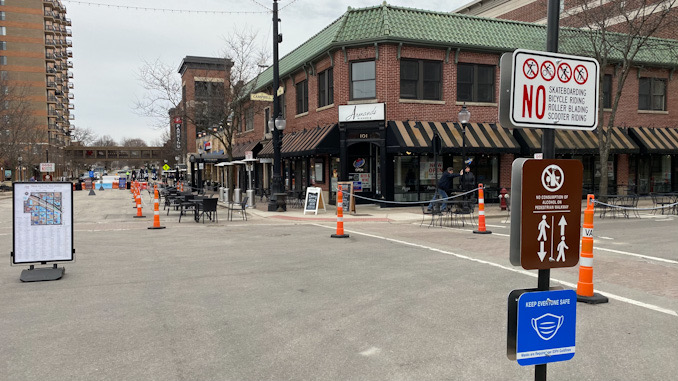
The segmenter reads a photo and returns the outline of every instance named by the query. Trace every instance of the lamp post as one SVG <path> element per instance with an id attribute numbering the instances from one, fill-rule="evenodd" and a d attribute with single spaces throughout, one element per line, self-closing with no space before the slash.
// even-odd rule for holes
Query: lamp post
<path id="1" fill-rule="evenodd" d="M 22 161 L 24 159 L 20 156 L 18 158 L 19 168 L 18 166 L 19 174 L 17 177 L 18 177 L 19 181 L 23 181 Z"/>
<path id="2" fill-rule="evenodd" d="M 469 122 L 471 115 L 470 111 L 466 107 L 464 103 L 461 110 L 458 115 L 458 119 L 460 124 L 462 128 L 462 149 L 461 153 L 462 159 L 462 171 L 465 167 L 466 155 L 466 141 L 465 137 L 466 133 L 466 124 Z"/>
<path id="3" fill-rule="evenodd" d="M 271 188 L 271 197 L 269 198 L 268 211 L 286 211 L 285 199 L 278 200 L 276 195 L 284 192 L 281 174 L 282 165 L 281 158 L 282 132 L 287 124 L 281 114 L 279 100 L 277 92 L 279 85 L 279 60 L 278 46 L 282 39 L 282 35 L 278 33 L 278 25 L 279 21 L 278 14 L 278 0 L 273 0 L 273 81 L 272 86 L 273 90 L 273 108 L 272 119 L 268 122 L 272 133 L 273 155 L 273 168 Z"/>

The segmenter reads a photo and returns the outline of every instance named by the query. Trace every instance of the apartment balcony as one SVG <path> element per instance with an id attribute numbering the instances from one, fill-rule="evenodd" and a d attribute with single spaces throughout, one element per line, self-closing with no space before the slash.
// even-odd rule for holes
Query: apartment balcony
<path id="1" fill-rule="evenodd" d="M 71 89 L 75 88 L 74 87 L 74 84 L 71 82 L 68 83 L 68 88 Z"/>
<path id="2" fill-rule="evenodd" d="M 75 118 L 74 114 L 69 114 L 68 119 L 70 120 L 74 120 Z"/>
<path id="3" fill-rule="evenodd" d="M 50 46 L 55 46 L 56 44 L 56 40 L 49 38 L 51 39 L 46 39 L 45 41 L 45 45 Z"/>
<path id="4" fill-rule="evenodd" d="M 69 50 L 67 51 L 67 55 L 70 59 L 71 58 L 73 57 L 72 52 L 73 51 Z"/>
<path id="5" fill-rule="evenodd" d="M 48 111 L 48 115 L 50 116 L 54 116 L 56 117 L 60 115 L 58 111 L 55 109 L 49 109 Z"/>
<path id="6" fill-rule="evenodd" d="M 73 68 L 73 64 L 72 61 L 67 61 L 67 67 L 69 68 Z"/>
<path id="7" fill-rule="evenodd" d="M 50 103 L 57 103 L 57 99 L 55 95 L 48 95 L 47 98 L 47 102 Z"/>
<path id="8" fill-rule="evenodd" d="M 66 28 L 66 32 L 65 32 L 68 37 L 72 37 L 72 30 L 70 28 Z"/>
<path id="9" fill-rule="evenodd" d="M 74 95 L 73 93 L 69 93 L 68 95 L 68 99 L 74 99 Z"/>
<path id="10" fill-rule="evenodd" d="M 74 104 L 70 103 L 68 105 L 68 109 L 70 110 L 74 110 L 75 106 Z"/>
<path id="11" fill-rule="evenodd" d="M 46 72 L 50 74 L 55 74 L 59 71 L 58 70 L 55 64 L 55 66 L 53 67 L 46 67 Z"/>
<path id="12" fill-rule="evenodd" d="M 72 26 L 71 20 L 70 18 L 66 18 L 65 21 L 67 26 Z"/>
<path id="13" fill-rule="evenodd" d="M 68 47 L 72 47 L 73 43 L 72 45 L 72 40 L 68 39 L 66 39 L 66 44 Z"/>
<path id="14" fill-rule="evenodd" d="M 69 76 L 67 77 L 72 79 L 74 76 L 73 72 L 69 71 L 67 75 Z"/>
<path id="15" fill-rule="evenodd" d="M 47 81 L 47 88 L 56 88 L 56 83 L 53 81 Z"/>
<path id="16" fill-rule="evenodd" d="M 45 10 L 44 13 L 45 19 L 53 20 L 54 18 L 55 12 L 54 12 L 50 10 Z"/>

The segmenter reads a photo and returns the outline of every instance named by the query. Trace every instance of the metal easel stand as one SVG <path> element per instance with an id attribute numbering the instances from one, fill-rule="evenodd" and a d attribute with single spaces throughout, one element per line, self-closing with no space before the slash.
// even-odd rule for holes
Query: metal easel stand
<path id="1" fill-rule="evenodd" d="M 53 264 L 53 267 L 34 268 L 34 265 L 30 265 L 31 268 L 23 270 L 19 279 L 24 282 L 51 281 L 61 279 L 65 272 L 65 267 L 57 267 L 57 264 Z"/>

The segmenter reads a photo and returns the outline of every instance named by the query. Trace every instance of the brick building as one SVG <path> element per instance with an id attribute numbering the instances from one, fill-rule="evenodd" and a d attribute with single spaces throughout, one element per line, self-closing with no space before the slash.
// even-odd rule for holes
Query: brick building
<path id="1" fill-rule="evenodd" d="M 434 159 L 431 142 L 435 132 L 441 136 L 443 146 L 438 169 L 451 166 L 458 170 L 462 168 L 462 152 L 473 159 L 472 168 L 478 181 L 488 187 L 486 198 L 495 200 L 499 189 L 510 186 L 510 169 L 515 156 L 529 156 L 540 151 L 539 130 L 509 129 L 498 123 L 499 71 L 500 55 L 518 48 L 544 51 L 546 31 L 543 25 L 411 9 L 383 5 L 375 7 L 348 10 L 344 15 L 281 59 L 282 113 L 288 124 L 282 140 L 283 176 L 287 189 L 301 191 L 308 186 L 320 186 L 333 200 L 336 181 L 351 179 L 362 183 L 361 196 L 405 202 L 430 199 L 435 188 Z M 641 70 L 627 81 L 618 119 L 624 123 L 615 130 L 609 163 L 611 192 L 625 191 L 629 188 L 640 193 L 678 189 L 678 132 L 677 98 L 670 96 L 678 90 L 673 74 L 675 62 L 670 55 L 659 52 L 641 52 L 636 59 Z M 584 163 L 585 191 L 595 191 L 598 182 L 597 135 L 589 131 L 558 131 L 556 135 L 556 153 L 558 157 L 579 159 Z M 270 108 L 242 115 L 235 145 L 260 142 L 263 148 L 256 154 L 262 162 L 257 168 L 255 187 L 264 189 L 269 186 L 272 146 L 268 139 L 267 120 L 270 116 Z M 272 71 L 269 67 L 253 83 L 252 92 L 272 92 Z M 561 43 L 561 53 L 577 54 L 583 42 L 571 37 Z M 463 125 L 458 124 L 458 114 L 464 104 L 471 112 L 470 123 Z M 602 90 L 607 100 L 612 89 L 607 87 Z M 644 93 L 647 83 L 657 92 Z M 667 46 L 678 46 L 678 41 L 666 40 Z M 613 76 L 614 68 L 603 68 Z"/>
<path id="2" fill-rule="evenodd" d="M 71 61 L 71 21 L 66 15 L 66 8 L 60 0 L 1 0 L 0 5 L 0 78 L 5 94 L 11 90 L 25 95 L 28 102 L 36 125 L 37 136 L 31 136 L 31 142 L 22 142 L 30 146 L 23 154 L 26 177 L 38 174 L 36 167 L 49 156 L 49 161 L 56 164 L 56 173 L 51 175 L 58 177 L 66 170 L 63 158 L 63 147 L 70 145 L 70 133 L 74 116 L 71 111 L 74 107 L 73 103 Z"/>

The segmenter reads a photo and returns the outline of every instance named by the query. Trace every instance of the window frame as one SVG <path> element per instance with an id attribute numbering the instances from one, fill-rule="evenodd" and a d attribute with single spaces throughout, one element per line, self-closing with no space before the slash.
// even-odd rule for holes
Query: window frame
<path id="1" fill-rule="evenodd" d="M 646 77 L 639 78 L 638 95 L 638 111 L 667 111 L 668 80 L 666 78 Z M 649 81 L 649 88 L 647 94 L 641 94 L 641 88 L 644 81 Z M 662 108 L 654 108 L 654 103 L 655 97 L 661 97 L 662 103 Z M 658 83 L 663 83 L 663 94 L 659 95 L 655 93 L 656 87 Z M 641 104 L 643 97 L 646 97 L 647 108 Z"/>
<path id="2" fill-rule="evenodd" d="M 603 78 L 602 91 L 602 105 L 603 109 L 611 109 L 612 105 L 612 90 L 613 86 L 612 81 L 613 78 L 611 74 L 604 74 Z"/>
<path id="3" fill-rule="evenodd" d="M 417 59 L 401 59 L 400 66 L 400 99 L 439 101 L 443 98 L 442 94 L 443 68 L 442 61 Z M 403 63 L 417 63 L 417 74 L 416 79 L 403 79 Z M 424 77 L 426 72 L 425 67 L 428 64 L 436 64 L 438 73 L 437 72 L 438 79 L 435 81 L 428 80 Z M 403 81 L 411 82 L 415 82 L 415 88 L 414 97 L 409 94 L 403 95 Z M 426 82 L 432 82 L 437 83 L 436 89 L 437 97 L 426 97 Z"/>
<path id="4" fill-rule="evenodd" d="M 497 87 L 496 74 L 497 66 L 489 64 L 461 63 L 457 63 L 457 91 L 456 100 L 460 102 L 491 103 L 496 103 L 496 93 Z M 491 97 L 489 100 L 479 99 L 479 86 L 483 85 L 488 87 L 488 84 L 480 84 L 478 80 L 480 73 L 479 68 L 491 68 L 492 70 Z M 470 67 L 474 71 L 470 82 L 460 82 L 460 67 Z M 460 86 L 470 84 L 471 88 L 471 99 L 464 99 L 459 96 L 466 91 L 460 91 Z"/>
<path id="5" fill-rule="evenodd" d="M 373 58 L 368 60 L 352 61 L 350 64 L 349 99 L 354 100 L 375 99 L 377 97 L 376 80 L 377 73 L 376 72 L 376 62 Z M 374 78 L 368 79 L 354 80 L 353 76 L 354 72 L 354 65 L 364 63 L 368 63 L 366 62 L 371 62 L 374 68 Z M 354 97 L 354 82 L 374 82 L 374 95 L 371 95 L 363 97 Z"/>
<path id="6" fill-rule="evenodd" d="M 254 107 L 250 107 L 245 110 L 245 121 L 244 132 L 254 131 Z"/>
<path id="7" fill-rule="evenodd" d="M 295 84 L 296 116 L 308 112 L 308 79 L 305 79 Z"/>
<path id="8" fill-rule="evenodd" d="M 333 92 L 333 67 L 329 67 L 329 68 L 319 73 L 317 77 L 318 79 L 318 108 L 319 108 L 331 105 L 334 103 Z"/>

